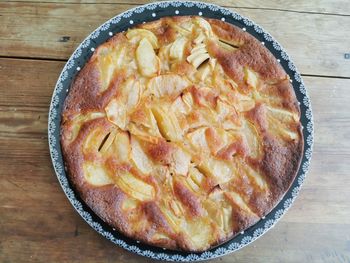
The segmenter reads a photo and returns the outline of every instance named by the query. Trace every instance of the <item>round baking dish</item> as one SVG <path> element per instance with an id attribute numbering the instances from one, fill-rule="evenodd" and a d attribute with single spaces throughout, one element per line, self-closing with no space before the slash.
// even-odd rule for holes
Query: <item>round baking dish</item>
<path id="1" fill-rule="evenodd" d="M 184 1 L 171 1 L 167 2 L 158 2 L 137 7 L 116 16 L 104 23 L 88 36 L 76 49 L 62 70 L 53 93 L 49 112 L 48 131 L 49 148 L 54 169 L 64 192 L 75 209 L 88 224 L 99 233 L 112 242 L 129 251 L 137 254 L 155 259 L 174 261 L 195 261 L 206 260 L 222 256 L 235 251 L 251 243 L 274 226 L 291 205 L 298 194 L 308 169 L 312 152 L 313 138 L 313 126 L 311 105 L 307 92 L 300 75 L 291 59 L 278 42 L 274 40 L 272 36 L 252 21 L 234 12 L 216 5 L 198 2 Z M 220 19 L 241 28 L 255 37 L 265 45 L 276 58 L 290 77 L 297 98 L 300 103 L 301 117 L 301 122 L 303 126 L 304 150 L 300 167 L 296 177 L 290 188 L 274 209 L 266 216 L 250 228 L 225 243 L 204 252 L 198 253 L 183 252 L 164 249 L 147 245 L 126 237 L 116 231 L 104 222 L 88 208 L 75 192 L 66 176 L 60 145 L 60 127 L 62 107 L 72 81 L 77 73 L 89 59 L 96 47 L 103 43 L 116 33 L 141 23 L 159 19 L 166 16 L 176 16 L 180 15 L 197 15 L 210 18 Z"/>

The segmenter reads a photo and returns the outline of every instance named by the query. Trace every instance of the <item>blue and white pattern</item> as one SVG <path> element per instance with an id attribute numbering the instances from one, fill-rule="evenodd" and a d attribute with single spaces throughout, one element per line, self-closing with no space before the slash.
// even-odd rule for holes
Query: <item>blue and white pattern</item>
<path id="1" fill-rule="evenodd" d="M 292 204 L 298 194 L 309 167 L 313 144 L 313 119 L 310 101 L 304 84 L 293 62 L 278 42 L 262 28 L 247 18 L 233 11 L 212 4 L 190 1 L 167 1 L 153 3 L 131 9 L 107 21 L 87 37 L 78 47 L 67 62 L 60 75 L 53 93 L 49 112 L 48 129 L 48 137 L 51 157 L 56 174 L 63 190 L 73 206 L 85 221 L 93 228 L 107 239 L 121 247 L 136 254 L 159 260 L 178 261 L 197 261 L 211 259 L 231 253 L 249 244 L 261 236 L 274 226 Z M 104 42 L 111 36 L 110 32 L 118 32 L 123 23 L 130 25 L 158 19 L 163 16 L 174 14 L 176 9 L 181 14 L 190 14 L 195 15 L 199 13 L 205 17 L 225 18 L 227 22 L 232 23 L 255 35 L 272 52 L 290 76 L 298 99 L 301 103 L 301 118 L 305 128 L 303 132 L 305 141 L 305 148 L 301 166 L 296 179 L 289 190 L 279 204 L 267 215 L 256 224 L 241 234 L 221 246 L 202 253 L 189 253 L 167 250 L 163 250 L 144 245 L 139 242 L 127 239 L 115 231 L 111 230 L 93 215 L 75 194 L 68 181 L 63 164 L 61 151 L 59 143 L 60 137 L 60 116 L 63 103 L 70 86 L 71 81 L 79 68 L 83 66 L 88 57 L 86 54 L 91 55 L 95 47 Z"/>

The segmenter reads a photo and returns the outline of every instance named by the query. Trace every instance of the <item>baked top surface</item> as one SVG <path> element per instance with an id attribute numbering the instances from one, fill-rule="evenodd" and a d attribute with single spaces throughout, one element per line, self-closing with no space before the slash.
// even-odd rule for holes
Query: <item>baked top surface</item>
<path id="1" fill-rule="evenodd" d="M 74 80 L 64 106 L 61 129 L 61 144 L 69 178 L 84 201 L 106 222 L 128 236 L 156 246 L 189 251 L 202 251 L 225 241 L 255 223 L 275 206 L 288 189 L 296 174 L 302 154 L 303 140 L 301 131 L 299 107 L 287 74 L 268 50 L 249 34 L 232 25 L 217 20 L 198 17 L 169 17 L 145 24 L 116 35 L 107 42 L 97 48 L 90 60 Z"/>

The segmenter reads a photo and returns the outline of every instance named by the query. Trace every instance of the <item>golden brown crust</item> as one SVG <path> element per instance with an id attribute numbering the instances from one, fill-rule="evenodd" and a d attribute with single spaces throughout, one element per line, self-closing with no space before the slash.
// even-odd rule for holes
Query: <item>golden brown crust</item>
<path id="1" fill-rule="evenodd" d="M 287 191 L 294 178 L 300 163 L 300 152 L 302 152 L 302 147 L 303 147 L 301 142 L 295 143 L 291 143 L 287 146 L 282 145 L 274 138 L 268 135 L 264 139 L 264 158 L 260 164 L 260 168 L 264 173 L 268 181 L 271 186 L 271 190 L 275 198 L 278 199 Z"/>
<path id="2" fill-rule="evenodd" d="M 189 251 L 202 251 L 228 240 L 255 223 L 273 209 L 289 188 L 298 170 L 303 150 L 303 140 L 300 121 L 300 110 L 292 86 L 286 73 L 271 53 L 252 36 L 238 28 L 222 21 L 197 17 L 167 17 L 156 21 L 140 25 L 135 28 L 116 35 L 98 48 L 73 81 L 62 112 L 61 142 L 65 164 L 70 181 L 85 202 L 100 218 L 123 234 L 149 244 L 166 248 Z"/>
<path id="3" fill-rule="evenodd" d="M 195 194 L 186 187 L 179 181 L 175 179 L 173 186 L 175 196 L 180 200 L 189 211 L 189 213 L 194 217 L 203 215 L 202 214 L 202 207 L 200 201 L 195 195 Z"/>
<path id="4" fill-rule="evenodd" d="M 244 32 L 244 31 L 225 22 L 213 19 L 209 19 L 210 22 L 216 35 L 223 39 L 236 44 L 239 48 L 233 52 L 226 52 L 221 49 L 219 49 L 215 42 L 211 42 L 208 50 L 213 53 L 213 56 L 217 58 L 222 66 L 226 73 L 238 83 L 244 86 L 244 82 L 243 80 L 244 76 L 243 67 L 249 67 L 259 74 L 262 79 L 268 81 L 274 81 L 286 78 L 286 74 L 281 66 L 270 52 L 262 46 L 260 42 L 252 36 Z"/>

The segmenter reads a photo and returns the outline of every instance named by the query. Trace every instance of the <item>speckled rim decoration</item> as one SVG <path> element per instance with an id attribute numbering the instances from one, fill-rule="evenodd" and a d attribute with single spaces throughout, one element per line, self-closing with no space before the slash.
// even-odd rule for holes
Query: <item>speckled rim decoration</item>
<path id="1" fill-rule="evenodd" d="M 234 252 L 254 241 L 274 226 L 292 204 L 299 192 L 308 170 L 312 153 L 313 139 L 313 120 L 310 102 L 306 89 L 299 73 L 288 55 L 278 42 L 268 33 L 257 24 L 235 12 L 219 6 L 207 3 L 187 1 L 167 1 L 152 3 L 134 8 L 112 18 L 99 27 L 82 42 L 74 52 L 65 65 L 59 77 L 53 93 L 49 112 L 48 129 L 48 138 L 51 157 L 54 169 L 64 192 L 73 206 L 85 221 L 94 229 L 103 236 L 119 246 L 131 252 L 154 259 L 173 261 L 196 261 L 212 259 Z M 272 52 L 290 77 L 295 92 L 300 105 L 304 139 L 304 149 L 302 161 L 297 175 L 290 188 L 278 205 L 265 217 L 248 229 L 232 239 L 221 245 L 201 253 L 182 252 L 154 247 L 126 237 L 117 232 L 105 223 L 87 207 L 73 190 L 67 178 L 63 163 L 60 142 L 60 126 L 63 103 L 69 91 L 70 85 L 76 74 L 84 65 L 91 56 L 96 47 L 103 43 L 116 33 L 138 24 L 158 19 L 165 16 L 176 16 L 178 15 L 197 15 L 205 17 L 220 19 L 237 26 L 248 32 L 256 38 Z"/>

